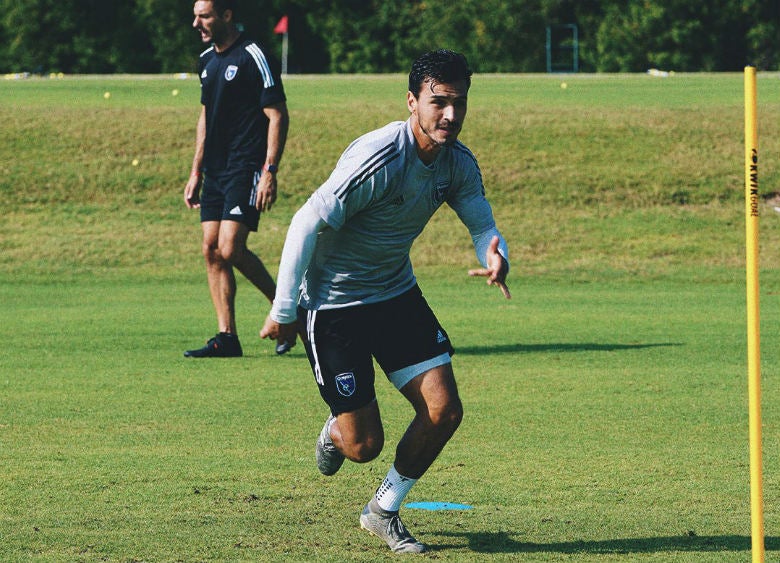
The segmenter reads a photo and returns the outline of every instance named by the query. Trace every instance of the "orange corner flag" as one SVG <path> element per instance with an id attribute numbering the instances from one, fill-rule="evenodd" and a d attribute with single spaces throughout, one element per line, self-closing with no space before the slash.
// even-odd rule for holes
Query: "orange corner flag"
<path id="1" fill-rule="evenodd" d="M 273 30 L 275 34 L 283 34 L 288 33 L 288 16 L 284 15 L 278 22 Z"/>

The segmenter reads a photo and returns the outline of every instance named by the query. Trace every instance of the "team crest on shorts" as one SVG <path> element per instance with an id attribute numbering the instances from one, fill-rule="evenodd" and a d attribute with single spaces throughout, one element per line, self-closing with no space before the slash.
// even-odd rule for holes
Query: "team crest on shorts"
<path id="1" fill-rule="evenodd" d="M 238 67 L 235 65 L 229 65 L 226 70 L 225 73 L 225 79 L 228 81 L 232 81 L 236 76 L 238 71 Z"/>
<path id="2" fill-rule="evenodd" d="M 356 389 L 356 381 L 353 372 L 348 372 L 336 376 L 335 379 L 337 390 L 342 396 L 349 397 L 353 395 Z"/>
<path id="3" fill-rule="evenodd" d="M 445 200 L 450 186 L 447 180 L 437 183 L 433 192 L 433 200 L 435 205 L 441 205 Z"/>

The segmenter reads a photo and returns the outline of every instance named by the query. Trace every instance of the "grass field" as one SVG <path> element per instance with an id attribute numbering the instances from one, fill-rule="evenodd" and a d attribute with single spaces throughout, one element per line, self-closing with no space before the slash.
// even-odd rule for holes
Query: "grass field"
<path id="1" fill-rule="evenodd" d="M 458 349 L 454 364 L 466 410 L 463 426 L 407 501 L 441 501 L 473 505 L 469 511 L 404 510 L 405 522 L 433 550 L 421 560 L 602 562 L 619 561 L 742 562 L 750 559 L 745 322 L 742 85 L 740 74 L 650 76 L 475 76 L 463 139 L 479 158 L 494 211 L 512 251 L 511 302 L 464 273 L 475 264 L 468 235 L 450 211 L 438 214 L 412 253 L 420 283 Z M 326 414 L 301 349 L 278 359 L 269 344 L 253 338 L 268 308 L 246 282 L 239 281 L 238 321 L 247 356 L 239 360 L 186 361 L 180 351 L 204 341 L 215 329 L 199 249 L 198 218 L 180 202 L 191 158 L 198 101 L 197 80 L 166 77 L 67 77 L 62 80 L 1 81 L 0 189 L 7 209 L 0 227 L 0 324 L 5 348 L 0 357 L 0 561 L 376 561 L 396 558 L 357 526 L 358 513 L 390 465 L 395 443 L 411 415 L 400 396 L 380 381 L 379 395 L 389 443 L 377 462 L 347 466 L 333 479 L 319 476 L 313 462 L 313 443 Z M 249 242 L 275 271 L 287 223 L 295 210 L 326 176 L 343 148 L 359 133 L 405 116 L 404 76 L 294 77 L 286 82 L 292 117 L 291 135 L 280 173 L 280 202 Z M 773 210 L 780 187 L 780 76 L 759 76 L 762 332 L 764 471 L 767 561 L 778 560 L 780 399 L 777 327 L 780 320 L 780 214 Z"/>

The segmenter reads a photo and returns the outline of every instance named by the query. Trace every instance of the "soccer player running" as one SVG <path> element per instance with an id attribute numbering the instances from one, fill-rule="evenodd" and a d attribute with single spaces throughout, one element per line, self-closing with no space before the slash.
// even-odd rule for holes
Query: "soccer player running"
<path id="1" fill-rule="evenodd" d="M 199 32 L 203 42 L 212 45 L 200 55 L 198 66 L 201 84 L 201 112 L 197 123 L 195 151 L 190 176 L 184 191 L 184 201 L 188 208 L 199 208 L 203 235 L 202 250 L 205 258 L 210 295 L 216 311 L 219 332 L 203 348 L 185 351 L 184 355 L 190 357 L 234 357 L 243 355 L 236 328 L 235 309 L 236 282 L 233 267 L 237 269 L 272 302 L 276 288 L 274 281 L 262 262 L 246 245 L 249 233 L 257 230 L 260 213 L 269 211 L 277 198 L 277 172 L 286 140 L 289 122 L 285 95 L 279 72 L 259 45 L 242 34 L 236 27 L 233 0 L 204 0 L 195 2 L 193 27 Z M 295 342 L 295 336 L 289 336 L 277 343 L 277 353 L 285 353 Z"/>
<path id="2" fill-rule="evenodd" d="M 406 102 L 411 115 L 406 122 L 393 122 L 354 141 L 342 155 L 330 177 L 294 215 L 283 247 L 276 298 L 260 335 L 265 338 L 293 338 L 297 320 L 306 326 L 306 350 L 321 394 L 331 411 L 316 443 L 316 462 L 324 475 L 335 475 L 345 459 L 365 463 L 377 457 L 384 446 L 384 434 L 375 392 L 372 356 L 416 412 L 397 448 L 393 465 L 359 517 L 361 526 L 382 539 L 396 552 L 422 552 L 426 549 L 402 524 L 398 510 L 411 487 L 426 471 L 459 426 L 463 413 L 450 359 L 454 348 L 419 290 L 408 254 L 413 242 L 443 202 L 452 207 L 469 230 L 482 268 L 469 272 L 484 277 L 510 298 L 505 281 L 508 272 L 507 247 L 495 224 L 476 158 L 457 138 L 463 125 L 472 73 L 464 56 L 447 49 L 422 54 L 412 65 Z"/>

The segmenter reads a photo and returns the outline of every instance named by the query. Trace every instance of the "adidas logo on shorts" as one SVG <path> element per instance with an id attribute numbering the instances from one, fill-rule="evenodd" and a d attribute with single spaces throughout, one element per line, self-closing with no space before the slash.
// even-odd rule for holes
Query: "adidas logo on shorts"
<path id="1" fill-rule="evenodd" d="M 445 335 L 443 334 L 441 330 L 438 330 L 437 335 L 437 343 L 440 344 L 446 341 L 447 341 L 447 339 Z"/>

